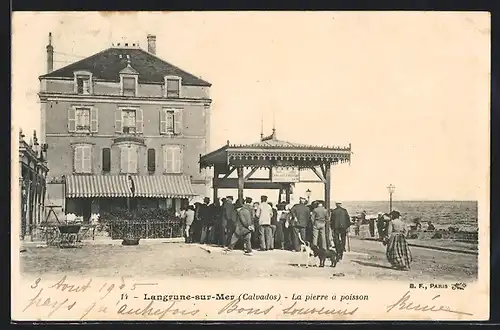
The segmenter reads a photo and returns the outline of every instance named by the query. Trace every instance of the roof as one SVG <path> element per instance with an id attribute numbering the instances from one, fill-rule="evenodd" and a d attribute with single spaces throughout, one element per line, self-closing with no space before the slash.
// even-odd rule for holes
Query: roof
<path id="1" fill-rule="evenodd" d="M 81 60 L 47 74 L 41 76 L 40 78 L 74 78 L 74 71 L 90 71 L 96 79 L 101 79 L 105 81 L 120 81 L 119 73 L 127 67 L 127 57 L 129 57 L 131 66 L 139 75 L 139 82 L 158 83 L 164 83 L 164 77 L 169 75 L 181 77 L 183 85 L 202 86 L 211 86 L 210 83 L 173 65 L 142 49 L 138 48 L 116 48 L 112 47 Z"/>
<path id="2" fill-rule="evenodd" d="M 311 145 L 303 144 L 282 140 L 277 139 L 276 131 L 274 128 L 271 135 L 265 137 L 261 137 L 260 141 L 254 143 L 248 144 L 238 144 L 240 145 L 232 144 L 228 146 L 238 149 L 247 149 L 251 150 L 262 149 L 297 149 L 320 150 L 337 150 L 342 148 L 337 147 L 323 146 Z M 351 148 L 345 148 L 345 150 L 350 149 Z"/>
<path id="3" fill-rule="evenodd" d="M 227 165 L 235 160 L 239 162 L 244 161 L 254 162 L 260 160 L 271 161 L 284 161 L 282 160 L 314 163 L 321 162 L 330 162 L 334 163 L 341 162 L 349 162 L 352 153 L 350 144 L 346 147 L 320 146 L 301 144 L 277 139 L 275 129 L 272 134 L 266 137 L 262 137 L 260 141 L 252 144 L 241 144 L 237 145 L 228 143 L 218 149 L 200 157 L 200 167 L 203 168 L 212 166 L 216 164 Z"/>

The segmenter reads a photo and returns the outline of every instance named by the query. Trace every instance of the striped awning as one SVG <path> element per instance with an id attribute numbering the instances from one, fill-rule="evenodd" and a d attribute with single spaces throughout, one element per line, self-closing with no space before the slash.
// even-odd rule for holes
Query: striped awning
<path id="1" fill-rule="evenodd" d="M 171 198 L 186 198 L 197 195 L 193 189 L 189 176 L 185 175 L 177 175 L 174 174 L 170 175 L 163 175 L 141 176 L 134 176 L 133 178 L 135 185 L 135 197 Z"/>
<path id="2" fill-rule="evenodd" d="M 94 197 L 132 197 L 132 193 L 130 189 L 127 176 L 123 175 L 73 175 L 66 177 L 66 197 L 71 198 Z"/>

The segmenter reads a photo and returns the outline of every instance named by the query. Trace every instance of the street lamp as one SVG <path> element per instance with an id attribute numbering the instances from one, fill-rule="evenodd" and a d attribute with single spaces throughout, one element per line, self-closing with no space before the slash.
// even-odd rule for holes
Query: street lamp
<path id="1" fill-rule="evenodd" d="M 392 212 L 392 197 L 395 190 L 395 186 L 391 184 L 387 187 L 387 188 L 389 192 L 390 198 L 390 206 L 389 204 L 390 212 L 388 213 Z"/>
<path id="2" fill-rule="evenodd" d="M 308 200 L 308 204 L 310 202 L 311 190 L 309 189 L 306 190 L 306 195 Z"/>

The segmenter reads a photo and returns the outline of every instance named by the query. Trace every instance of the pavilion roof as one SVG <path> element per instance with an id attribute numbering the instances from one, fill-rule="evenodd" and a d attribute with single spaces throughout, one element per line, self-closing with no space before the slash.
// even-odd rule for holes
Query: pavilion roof
<path id="1" fill-rule="evenodd" d="M 273 128 L 273 134 L 266 137 L 261 137 L 260 141 L 249 144 L 232 144 L 227 140 L 227 144 L 216 150 L 200 157 L 200 167 L 203 168 L 218 165 L 229 164 L 233 160 L 272 160 L 283 160 L 309 162 L 329 162 L 333 163 L 342 162 L 349 162 L 352 153 L 350 143 L 348 147 L 332 146 L 320 146 L 303 144 L 277 139 L 276 132 Z"/>

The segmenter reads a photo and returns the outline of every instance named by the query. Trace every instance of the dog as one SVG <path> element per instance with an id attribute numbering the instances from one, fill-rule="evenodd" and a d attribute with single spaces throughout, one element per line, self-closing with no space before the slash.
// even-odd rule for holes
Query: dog
<path id="1" fill-rule="evenodd" d="M 339 260 L 339 257 L 335 250 L 326 249 L 313 245 L 312 244 L 311 249 L 313 252 L 314 257 L 318 257 L 320 261 L 320 263 L 319 267 L 324 267 L 325 265 L 325 260 L 328 259 L 331 261 L 331 267 L 336 267 L 337 264 Z"/>
<path id="2" fill-rule="evenodd" d="M 299 232 L 298 234 L 298 238 L 301 245 L 300 246 L 300 252 L 303 256 L 305 259 L 305 267 L 308 268 L 311 263 L 310 261 L 313 256 L 314 258 L 314 253 L 310 246 L 309 247 L 309 242 L 305 242 L 302 238 Z M 299 262 L 298 266 L 300 267 L 301 265 Z"/>

